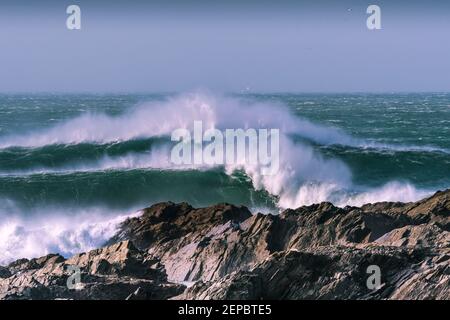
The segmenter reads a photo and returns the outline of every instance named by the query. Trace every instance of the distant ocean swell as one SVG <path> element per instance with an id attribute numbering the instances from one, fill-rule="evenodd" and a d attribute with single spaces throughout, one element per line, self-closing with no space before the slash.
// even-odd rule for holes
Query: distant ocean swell
<path id="1" fill-rule="evenodd" d="M 256 210 L 275 212 L 280 209 L 296 207 L 329 200 L 338 206 L 355 205 L 379 201 L 415 201 L 435 191 L 433 186 L 417 187 L 412 180 L 395 177 L 402 169 L 405 176 L 414 171 L 418 175 L 436 175 L 433 181 L 446 185 L 445 173 L 448 169 L 450 149 L 435 146 L 385 143 L 354 137 L 337 128 L 318 124 L 293 114 L 289 108 L 279 103 L 267 102 L 197 93 L 168 97 L 165 101 L 143 103 L 118 115 L 86 113 L 48 128 L 41 128 L 25 133 L 0 135 L 0 194 L 4 204 L 0 209 L 0 263 L 23 256 L 30 257 L 54 251 L 69 254 L 98 246 L 113 234 L 117 223 L 143 206 L 159 201 L 187 201 L 194 205 L 206 205 L 224 201 L 248 206 Z M 201 119 L 205 128 L 279 128 L 281 133 L 280 142 L 280 170 L 276 176 L 264 176 L 257 165 L 228 165 L 221 167 L 196 166 L 174 167 L 169 158 L 171 146 L 170 133 L 177 128 L 192 128 L 193 122 Z M 403 165 L 395 166 L 394 162 L 401 160 Z M 36 242 L 37 237 L 46 241 Z M 394 169 L 388 169 L 391 161 Z"/>

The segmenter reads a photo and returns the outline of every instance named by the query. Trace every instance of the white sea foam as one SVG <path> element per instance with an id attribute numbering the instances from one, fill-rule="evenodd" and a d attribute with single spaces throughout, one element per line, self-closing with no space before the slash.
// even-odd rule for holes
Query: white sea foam
<path id="1" fill-rule="evenodd" d="M 341 160 L 325 158 L 305 142 L 293 142 L 290 136 L 294 135 L 319 144 L 339 144 L 361 148 L 374 148 L 406 151 L 429 147 L 411 147 L 383 145 L 353 138 L 339 129 L 317 125 L 293 115 L 288 109 L 280 105 L 244 102 L 240 100 L 197 93 L 175 97 L 163 102 L 143 104 L 117 117 L 98 114 L 86 114 L 49 129 L 20 136 L 3 137 L 0 141 L 0 149 L 12 146 L 37 147 L 52 144 L 75 144 L 83 142 L 102 143 L 168 135 L 176 128 L 192 129 L 193 122 L 201 119 L 205 128 L 215 127 L 219 129 L 238 128 L 280 128 L 280 171 L 275 176 L 263 176 L 258 165 L 229 165 L 224 168 L 230 174 L 238 169 L 242 170 L 251 178 L 256 189 L 264 189 L 277 196 L 279 208 L 291 208 L 329 200 L 339 206 L 364 204 L 369 202 L 388 201 L 414 201 L 426 196 L 431 192 L 417 189 L 412 185 L 405 182 L 390 182 L 380 188 L 368 188 L 353 185 L 351 170 Z M 29 258 L 56 252 L 68 255 L 98 247 L 115 233 L 117 225 L 129 215 L 100 208 L 70 209 L 41 209 L 25 215 L 7 200 L 2 200 L 0 210 L 0 265 L 23 256 Z M 163 145 L 145 153 L 133 153 L 112 157 L 106 157 L 90 162 L 68 164 L 61 168 L 33 168 L 15 174 L 54 173 L 67 173 L 77 171 L 96 171 L 100 170 L 148 168 L 169 170 L 208 169 L 208 166 L 196 166 L 174 167 L 170 161 L 170 145 Z M 1 174 L 14 174 L 12 171 Z"/>
<path id="2" fill-rule="evenodd" d="M 66 257 L 100 247 L 117 232 L 119 224 L 128 218 L 137 216 L 142 213 L 134 209 L 131 214 L 95 207 L 80 209 L 41 209 L 25 215 L 18 209 L 14 207 L 13 202 L 2 199 L 2 206 L 0 210 L 0 265 L 5 265 L 19 258 L 31 258 L 43 256 L 50 253 L 59 253 Z M 430 191 L 420 190 L 407 183 L 391 182 L 382 187 L 355 194 L 345 192 L 338 185 L 323 183 L 308 183 L 301 186 L 295 193 L 293 189 L 291 197 L 285 196 L 280 200 L 281 207 L 296 207 L 326 201 L 331 201 L 337 206 L 353 205 L 358 206 L 368 203 L 383 201 L 399 201 L 406 202 L 415 201 L 430 195 Z M 253 212 L 264 212 L 268 209 L 260 208 Z"/>
<path id="3" fill-rule="evenodd" d="M 265 176 L 261 174 L 262 168 L 257 165 L 227 165 L 225 169 L 229 174 L 238 169 L 244 170 L 251 179 L 256 189 L 265 189 L 270 193 L 279 197 L 279 206 L 284 207 L 291 207 L 323 201 L 333 201 L 340 204 L 347 203 L 356 203 L 377 198 L 381 201 L 386 199 L 399 200 L 404 199 L 404 192 L 365 191 L 359 196 L 350 197 L 342 195 L 342 190 L 353 190 L 351 170 L 341 160 L 324 158 L 310 146 L 303 142 L 292 142 L 292 135 L 321 144 L 340 144 L 364 148 L 411 150 L 428 147 L 391 146 L 354 138 L 339 129 L 315 124 L 292 114 L 285 106 L 269 103 L 244 101 L 240 99 L 211 95 L 203 93 L 192 93 L 171 98 L 164 102 L 156 102 L 143 104 L 117 117 L 95 114 L 86 114 L 47 130 L 22 136 L 6 137 L 0 141 L 2 147 L 14 146 L 33 147 L 51 144 L 74 144 L 84 142 L 105 143 L 166 135 L 178 128 L 192 129 L 193 122 L 202 120 L 204 128 L 230 129 L 235 128 L 275 128 L 280 130 L 280 171 L 274 176 Z M 168 145 L 164 145 L 145 153 L 130 153 L 122 156 L 104 157 L 97 161 L 67 165 L 62 168 L 31 168 L 28 173 L 64 173 L 76 171 L 96 171 L 101 170 L 146 168 L 170 170 L 199 169 L 208 169 L 208 165 L 175 166 L 170 162 Z M 408 191 L 411 199 L 417 199 L 422 192 Z M 15 174 L 9 171 L 5 174 Z"/>
<path id="4" fill-rule="evenodd" d="M 293 114 L 286 106 L 271 102 L 250 102 L 240 99 L 213 95 L 199 92 L 172 97 L 164 101 L 144 103 L 137 106 L 118 116 L 111 116 L 103 114 L 86 113 L 78 117 L 57 125 L 51 128 L 22 135 L 5 136 L 0 139 L 0 148 L 17 147 L 39 147 L 55 144 L 106 143 L 167 135 L 177 128 L 183 128 L 192 129 L 193 122 L 201 120 L 206 128 L 214 127 L 219 129 L 232 128 L 278 128 L 286 135 L 292 134 L 316 143 L 328 145 L 335 144 L 364 148 L 378 148 L 399 151 L 450 152 L 448 150 L 430 146 L 418 146 L 392 145 L 354 138 L 340 129 L 316 124 Z"/>
<path id="5" fill-rule="evenodd" d="M 424 198 L 430 195 L 435 191 L 419 189 L 407 182 L 391 181 L 380 187 L 367 190 L 351 195 L 343 195 L 336 203 L 336 205 L 341 206 L 350 205 L 357 206 L 361 206 L 368 203 L 373 203 L 386 201 L 391 202 L 413 202 Z"/>
<path id="6" fill-rule="evenodd" d="M 118 225 L 127 218 L 135 216 L 140 213 L 125 214 L 100 208 L 90 208 L 73 210 L 69 209 L 56 210 L 52 209 L 42 210 L 26 216 L 11 210 L 11 205 L 8 211 L 3 210 L 0 214 L 0 266 L 20 258 L 31 258 L 43 256 L 50 253 L 59 253 L 67 257 L 80 252 L 84 252 L 99 247 L 116 233 Z"/>

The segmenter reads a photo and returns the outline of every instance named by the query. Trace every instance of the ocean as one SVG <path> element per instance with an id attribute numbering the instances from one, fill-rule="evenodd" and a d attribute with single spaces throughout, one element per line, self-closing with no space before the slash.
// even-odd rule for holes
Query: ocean
<path id="1" fill-rule="evenodd" d="M 28 258 L 54 253 L 69 255 L 97 247 L 114 234 L 118 224 L 127 217 L 139 214 L 139 209 L 161 201 L 188 202 L 195 207 L 224 202 L 247 206 L 254 211 L 277 213 L 281 210 L 328 200 L 338 206 L 355 205 L 380 201 L 414 201 L 450 187 L 450 93 L 370 94 L 214 94 L 206 91 L 182 94 L 0 94 L 0 265 L 24 257 Z M 189 128 L 199 119 L 207 126 L 218 128 L 279 128 L 281 133 L 280 170 L 275 176 L 262 176 L 256 166 L 194 166 L 176 167 L 170 162 L 171 132 L 178 128 Z"/>

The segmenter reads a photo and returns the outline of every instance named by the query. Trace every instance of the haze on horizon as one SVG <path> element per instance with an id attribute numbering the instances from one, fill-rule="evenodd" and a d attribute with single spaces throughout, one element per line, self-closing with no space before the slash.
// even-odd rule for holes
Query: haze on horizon
<path id="1" fill-rule="evenodd" d="M 58 1 L 4 0 L 0 5 L 0 92 L 180 92 L 201 88 L 229 92 L 349 92 L 450 91 L 450 3 L 443 1 L 359 1 L 355 0 L 329 1 L 236 1 L 174 0 L 132 1 Z M 80 5 L 82 12 L 82 29 L 69 31 L 66 27 L 66 7 L 71 4 Z M 368 30 L 366 26 L 367 8 L 371 4 L 380 5 L 382 12 L 382 30 Z"/>

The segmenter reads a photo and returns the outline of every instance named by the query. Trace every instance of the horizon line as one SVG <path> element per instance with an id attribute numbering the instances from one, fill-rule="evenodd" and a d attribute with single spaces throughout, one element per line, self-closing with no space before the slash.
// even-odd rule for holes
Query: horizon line
<path id="1" fill-rule="evenodd" d="M 297 95 L 306 94 L 450 94 L 450 91 L 414 90 L 396 90 L 388 91 L 384 90 L 376 91 L 378 90 L 344 91 L 293 91 L 253 91 L 249 90 L 231 91 L 211 90 L 207 89 L 206 92 L 219 93 L 227 95 L 231 94 L 250 95 L 271 95 L 299 94 Z M 24 95 L 28 94 L 37 95 L 174 95 L 186 93 L 192 93 L 206 91 L 204 90 L 188 90 L 170 91 L 166 90 L 156 91 L 140 91 L 136 90 L 124 91 L 76 91 L 52 91 L 41 90 L 37 91 L 0 91 L 0 95 Z"/>

